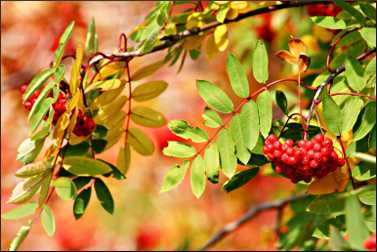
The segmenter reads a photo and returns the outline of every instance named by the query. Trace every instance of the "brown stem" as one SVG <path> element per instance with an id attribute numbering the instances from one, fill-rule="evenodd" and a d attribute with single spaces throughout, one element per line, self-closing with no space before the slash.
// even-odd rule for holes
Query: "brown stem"
<path id="1" fill-rule="evenodd" d="M 126 61 L 126 67 L 128 79 L 128 94 L 129 92 L 128 101 L 128 107 L 127 118 L 125 132 L 125 146 L 127 143 L 129 131 L 130 121 L 131 117 L 131 113 L 132 91 L 131 81 L 131 77 L 129 69 L 129 63 L 130 62 Z"/>
<path id="2" fill-rule="evenodd" d="M 252 207 L 243 215 L 238 219 L 225 225 L 224 227 L 217 232 L 206 242 L 204 246 L 202 246 L 200 250 L 203 251 L 207 250 L 215 245 L 220 241 L 226 237 L 231 233 L 239 229 L 243 225 L 258 215 L 259 213 L 267 210 L 283 208 L 285 206 L 290 203 L 304 199 L 309 196 L 303 194 L 301 195 L 297 195 L 287 198 L 270 202 L 266 202 Z"/>

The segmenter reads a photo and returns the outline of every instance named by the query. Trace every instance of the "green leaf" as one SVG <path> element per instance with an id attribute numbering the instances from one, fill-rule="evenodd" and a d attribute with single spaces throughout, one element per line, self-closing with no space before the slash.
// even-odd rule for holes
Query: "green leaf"
<path id="1" fill-rule="evenodd" d="M 268 136 L 271 129 L 272 123 L 272 114 L 273 110 L 272 105 L 272 97 L 269 91 L 267 90 L 258 95 L 258 96 L 256 100 L 257 106 L 258 107 L 259 123 L 260 132 L 265 139 Z"/>
<path id="2" fill-rule="evenodd" d="M 345 206 L 346 216 L 346 226 L 348 231 L 349 237 L 349 242 L 353 248 L 364 250 L 363 244 L 365 240 L 369 237 L 369 233 L 367 228 L 364 222 L 363 212 L 360 204 L 356 195 L 351 195 L 346 198 Z"/>
<path id="3" fill-rule="evenodd" d="M 38 200 L 38 207 L 42 207 L 44 205 L 49 193 L 51 180 L 52 176 L 52 170 L 45 172 L 43 176 L 44 176 L 44 178 L 41 183 L 41 187 Z"/>
<path id="4" fill-rule="evenodd" d="M 139 85 L 133 90 L 132 94 L 132 98 L 136 101 L 142 101 L 149 100 L 158 96 L 163 92 L 165 91 L 168 85 L 168 83 L 164 81 L 160 80 L 161 81 L 153 81 L 145 83 Z"/>
<path id="5" fill-rule="evenodd" d="M 353 137 L 353 141 L 355 142 L 365 137 L 373 128 L 376 123 L 376 103 L 374 102 L 369 102 L 363 109 L 363 111 L 361 117 L 361 122 L 357 128 L 354 132 Z"/>
<path id="6" fill-rule="evenodd" d="M 51 165 L 49 162 L 45 161 L 37 161 L 39 162 L 32 163 L 24 166 L 17 170 L 15 174 L 18 177 L 24 178 L 31 177 L 37 175 L 39 175 L 46 171 L 46 170 L 51 169 Z"/>
<path id="7" fill-rule="evenodd" d="M 376 83 L 376 57 L 374 57 L 368 64 L 365 69 L 364 74 L 364 79 L 365 85 L 367 88 L 371 88 L 375 87 Z"/>
<path id="8" fill-rule="evenodd" d="M 344 251 L 348 246 L 347 242 L 345 241 L 337 228 L 331 225 L 330 226 L 330 239 L 329 243 L 330 247 L 333 251 Z"/>
<path id="9" fill-rule="evenodd" d="M 120 80 L 121 79 L 113 78 L 115 79 L 104 80 L 100 80 L 95 82 L 90 85 L 85 89 L 85 93 L 87 93 L 90 91 L 98 89 L 102 91 L 105 91 L 114 90 L 126 85 L 125 84 L 124 81 Z"/>
<path id="10" fill-rule="evenodd" d="M 28 100 L 34 92 L 38 89 L 55 73 L 55 69 L 46 69 L 36 75 L 32 80 L 28 86 L 25 92 L 22 97 L 24 102 Z"/>
<path id="11" fill-rule="evenodd" d="M 242 137 L 244 141 L 247 148 L 252 152 L 258 141 L 259 133 L 260 129 L 259 122 L 258 108 L 256 103 L 252 100 L 251 100 L 243 106 L 239 115 L 242 130 Z"/>
<path id="12" fill-rule="evenodd" d="M 347 79 L 348 85 L 354 90 L 360 92 L 365 87 L 365 83 L 363 80 L 363 69 L 361 65 L 356 59 L 349 57 L 348 56 L 345 62 L 345 75 Z"/>
<path id="13" fill-rule="evenodd" d="M 67 157 L 64 159 L 63 168 L 65 169 L 71 173 L 77 175 L 86 175 L 93 176 L 108 173 L 112 171 L 111 167 L 110 167 L 104 163 L 97 160 L 86 157 L 74 156 L 69 156 L 71 157 Z"/>
<path id="14" fill-rule="evenodd" d="M 48 236 L 53 236 L 55 232 L 55 219 L 52 210 L 46 205 L 44 205 L 41 214 L 41 221 L 43 229 L 44 229 Z"/>
<path id="15" fill-rule="evenodd" d="M 216 142 L 219 150 L 221 165 L 224 174 L 229 178 L 233 176 L 235 172 L 237 164 L 237 159 L 235 155 L 235 144 L 232 139 L 231 135 L 228 129 L 223 129 L 220 133 Z"/>
<path id="16" fill-rule="evenodd" d="M 182 158 L 186 158 L 193 157 L 196 153 L 196 149 L 190 145 L 184 143 L 173 141 L 168 141 L 168 146 L 163 149 L 163 154 L 166 156 Z"/>
<path id="17" fill-rule="evenodd" d="M 226 113 L 230 113 L 234 110 L 234 106 L 231 99 L 229 97 L 222 89 L 215 85 L 207 81 L 203 80 L 198 80 L 197 83 L 197 87 L 199 94 L 204 101 L 211 107 L 214 109 L 219 112 Z"/>
<path id="18" fill-rule="evenodd" d="M 249 122 L 245 121 L 241 121 L 240 116 L 241 115 L 237 115 L 232 118 L 232 119 L 229 126 L 229 129 L 236 147 L 236 154 L 237 158 L 241 161 L 241 163 L 245 164 L 249 161 L 251 154 L 248 150 L 247 147 L 247 143 L 246 143 L 244 138 L 242 137 L 246 134 L 242 132 L 248 127 L 245 124 Z"/>
<path id="19" fill-rule="evenodd" d="M 242 186 L 256 176 L 259 170 L 259 168 L 250 168 L 252 169 L 245 170 L 237 173 L 229 180 L 224 183 L 223 188 L 225 191 L 229 192 L 234 190 Z"/>
<path id="20" fill-rule="evenodd" d="M 11 195 L 7 202 L 8 203 L 20 204 L 25 202 L 32 198 L 36 192 L 39 188 L 43 179 L 43 176 L 39 175 L 40 176 L 36 176 L 29 178 L 28 178 L 18 183 L 13 190 Z"/>
<path id="21" fill-rule="evenodd" d="M 253 53 L 252 68 L 253 74 L 255 79 L 260 83 L 264 83 L 268 80 L 269 76 L 268 65 L 268 55 L 267 51 L 266 46 L 262 40 L 257 40 L 256 45 L 256 46 Z"/>
<path id="22" fill-rule="evenodd" d="M 85 45 L 86 55 L 89 56 L 91 51 L 95 54 L 97 50 L 96 45 L 99 42 L 95 41 L 97 40 L 97 36 L 95 26 L 95 21 L 93 17 L 92 19 L 88 29 L 86 36 L 86 40 Z"/>
<path id="23" fill-rule="evenodd" d="M 157 70 L 163 66 L 164 62 L 163 61 L 160 61 L 144 66 L 138 70 L 133 74 L 132 73 L 131 79 L 134 81 L 139 80 L 152 74 L 157 71 Z"/>
<path id="24" fill-rule="evenodd" d="M 91 187 L 90 187 L 82 191 L 81 192 L 81 193 L 77 195 L 73 204 L 73 211 L 75 218 L 76 219 L 77 219 L 81 218 L 85 211 L 89 202 L 91 194 Z"/>
<path id="25" fill-rule="evenodd" d="M 230 10 L 229 6 L 223 5 L 222 5 L 220 9 L 218 11 L 216 15 L 216 19 L 219 23 L 223 23 L 229 10 Z"/>
<path id="26" fill-rule="evenodd" d="M 154 151 L 154 145 L 152 141 L 149 136 L 148 136 L 140 130 L 136 128 L 130 128 L 129 130 L 128 141 L 135 151 L 142 155 L 146 156 L 148 155 L 152 155 Z"/>
<path id="27" fill-rule="evenodd" d="M 20 227 L 19 231 L 17 232 L 16 236 L 12 241 L 9 247 L 9 251 L 16 251 L 18 248 L 20 246 L 27 236 L 31 228 L 32 221 L 29 221 L 28 225 L 24 225 Z"/>
<path id="28" fill-rule="evenodd" d="M 185 176 L 187 170 L 189 166 L 190 162 L 186 160 L 184 160 L 181 167 L 177 164 L 166 173 L 161 187 L 160 192 L 166 192 L 171 190 L 179 185 L 183 180 Z"/>
<path id="29" fill-rule="evenodd" d="M 122 174 L 126 174 L 130 166 L 131 156 L 130 148 L 129 144 L 125 144 L 125 146 L 119 149 L 119 152 L 117 158 L 117 166 Z"/>
<path id="30" fill-rule="evenodd" d="M 34 117 L 36 112 L 40 110 L 42 105 L 43 105 L 43 102 L 50 91 L 53 87 L 57 85 L 57 83 L 55 82 L 50 82 L 49 84 L 45 86 L 38 97 L 35 101 L 33 106 L 29 113 L 28 118 L 29 122 L 33 116 Z"/>
<path id="31" fill-rule="evenodd" d="M 375 48 L 376 46 L 376 28 L 374 27 L 363 27 L 359 32 L 364 40 L 365 40 L 370 48 Z"/>
<path id="32" fill-rule="evenodd" d="M 286 97 L 284 93 L 285 92 L 279 91 L 281 90 L 276 90 L 275 96 L 276 102 L 279 107 L 285 115 L 288 115 L 288 102 Z"/>
<path id="33" fill-rule="evenodd" d="M 198 198 L 202 195 L 205 189 L 206 183 L 205 167 L 205 163 L 203 159 L 199 154 L 193 161 L 191 165 L 191 171 L 190 175 L 191 181 L 191 188 L 194 195 Z"/>
<path id="34" fill-rule="evenodd" d="M 342 131 L 340 132 L 344 133 L 348 132 L 353 127 L 357 120 L 358 116 L 362 109 L 364 104 L 363 100 L 359 97 L 349 97 L 344 103 L 342 108 L 342 112 L 341 113 L 343 117 L 342 120 Z"/>
<path id="35" fill-rule="evenodd" d="M 359 181 L 366 181 L 372 179 L 376 177 L 376 166 L 377 165 L 364 162 L 360 162 L 360 163 L 352 168 L 352 177 Z"/>
<path id="36" fill-rule="evenodd" d="M 41 102 L 40 106 L 33 116 L 34 117 L 31 117 L 29 121 L 31 126 L 31 131 L 34 132 L 38 127 L 50 109 L 50 108 L 54 102 L 55 101 L 51 98 L 47 98 Z"/>
<path id="37" fill-rule="evenodd" d="M 64 157 L 73 156 L 86 156 L 90 157 L 91 156 L 90 149 L 89 151 L 90 146 L 88 141 L 85 141 L 75 145 L 71 145 L 67 144 L 67 145 L 63 147 L 62 151 L 62 155 L 64 155 Z"/>
<path id="38" fill-rule="evenodd" d="M 114 201 L 112 195 L 110 191 L 106 185 L 101 179 L 97 178 L 96 178 L 94 186 L 97 197 L 100 202 L 102 206 L 108 213 L 113 214 L 114 210 Z"/>
<path id="39" fill-rule="evenodd" d="M 219 155 L 219 151 L 216 142 L 212 142 L 207 148 L 205 152 L 204 158 L 206 170 L 206 174 L 209 181 L 213 183 L 218 183 L 219 177 L 220 162 Z"/>
<path id="40" fill-rule="evenodd" d="M 311 20 L 316 24 L 324 28 L 331 29 L 344 29 L 348 26 L 347 25 L 344 20 L 335 18 L 336 17 L 328 16 L 314 16 L 316 17 L 311 17 Z"/>
<path id="41" fill-rule="evenodd" d="M 62 58 L 64 54 L 64 51 L 66 44 L 70 38 L 72 34 L 74 27 L 75 23 L 73 20 L 67 27 L 63 33 L 60 38 L 58 47 L 55 52 L 55 59 L 54 66 L 55 68 L 60 65 Z"/>
<path id="42" fill-rule="evenodd" d="M 176 135 L 184 139 L 191 139 L 193 142 L 198 143 L 206 142 L 208 139 L 208 133 L 203 130 L 197 127 L 191 127 L 186 121 L 182 120 L 171 120 L 168 125 L 169 129 Z"/>
<path id="43" fill-rule="evenodd" d="M 163 126 L 166 122 L 164 115 L 159 112 L 149 108 L 147 107 L 137 106 L 133 108 L 132 109 L 131 118 L 134 123 L 147 127 L 152 127 L 154 128 Z"/>
<path id="44" fill-rule="evenodd" d="M 376 20 L 376 11 L 375 7 L 370 4 L 368 4 L 360 3 L 360 7 L 364 14 L 370 18 L 374 20 Z"/>
<path id="45" fill-rule="evenodd" d="M 17 150 L 17 157 L 16 159 L 20 161 L 24 164 L 27 164 L 33 161 L 38 155 L 42 149 L 44 141 L 45 140 L 33 140 L 29 138 L 26 138 L 20 145 Z"/>
<path id="46" fill-rule="evenodd" d="M 320 215 L 330 215 L 331 217 L 335 217 L 340 214 L 344 213 L 344 199 L 336 196 L 337 195 L 324 195 L 326 196 L 322 196 L 318 197 L 309 204 L 307 208 L 307 211 Z"/>
<path id="47" fill-rule="evenodd" d="M 204 125 L 211 128 L 217 128 L 221 126 L 223 122 L 222 121 L 221 117 L 219 115 L 216 111 L 209 109 L 211 108 L 206 107 L 203 114 L 202 113 L 202 117 L 204 120 Z"/>
<path id="48" fill-rule="evenodd" d="M 328 94 L 326 90 L 325 89 L 322 93 L 323 101 L 323 111 L 324 119 L 328 128 L 328 130 L 336 135 L 340 135 L 342 130 L 342 118 L 343 118 L 341 109 L 339 107 L 334 101 Z"/>
<path id="49" fill-rule="evenodd" d="M 343 0 L 334 0 L 335 4 L 340 7 L 347 12 L 359 22 L 359 23 L 364 24 L 365 22 L 365 18 L 361 12 L 352 6 L 348 4 Z"/>
<path id="50" fill-rule="evenodd" d="M 21 205 L 7 212 L 6 212 L 1 215 L 1 218 L 5 220 L 14 220 L 19 219 L 24 217 L 29 216 L 33 214 L 37 208 L 37 203 L 33 202 L 29 203 L 27 203 L 23 205 Z"/>
<path id="51" fill-rule="evenodd" d="M 249 85 L 245 70 L 243 68 L 241 64 L 235 56 L 231 54 L 229 54 L 227 60 L 226 65 L 228 77 L 230 81 L 231 86 L 233 90 L 236 95 L 242 98 L 247 98 L 249 95 Z"/>
<path id="52" fill-rule="evenodd" d="M 368 205 L 376 205 L 376 188 L 372 189 L 374 190 L 370 190 L 360 193 L 358 196 L 359 199 L 363 204 Z"/>
<path id="53" fill-rule="evenodd" d="M 61 199 L 66 200 L 73 198 L 76 192 L 76 187 L 74 183 L 67 177 L 59 177 L 59 178 L 53 181 L 53 185 L 55 188 L 57 194 Z"/>

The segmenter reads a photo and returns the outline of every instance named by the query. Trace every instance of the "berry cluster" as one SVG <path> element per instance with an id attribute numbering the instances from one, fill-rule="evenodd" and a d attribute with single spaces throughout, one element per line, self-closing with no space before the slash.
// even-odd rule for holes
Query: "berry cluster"
<path id="1" fill-rule="evenodd" d="M 77 136 L 86 136 L 92 133 L 95 129 L 96 125 L 93 119 L 85 114 L 84 112 L 80 110 L 77 118 L 77 122 L 73 131 Z M 66 111 L 67 107 L 67 102 L 68 100 L 66 94 L 60 90 L 57 101 L 53 104 L 54 112 L 55 110 L 53 121 L 54 126 L 62 114 Z M 28 110 L 31 110 L 36 100 L 42 91 L 36 90 L 33 94 L 28 100 L 23 103 L 24 107 Z M 20 88 L 22 95 L 26 91 L 28 84 L 23 84 Z M 48 96 L 52 97 L 53 93 L 51 91 Z"/>
<path id="2" fill-rule="evenodd" d="M 302 180 L 309 183 L 313 177 L 321 178 L 345 164 L 345 160 L 343 158 L 339 158 L 334 149 L 332 140 L 318 133 L 312 140 L 305 140 L 303 139 L 298 142 L 296 146 L 292 139 L 287 139 L 283 145 L 275 135 L 271 135 L 267 138 L 263 149 L 264 153 L 275 166 L 276 172 L 284 174 L 294 183 Z"/>
<path id="3" fill-rule="evenodd" d="M 336 16 L 342 9 L 339 7 L 333 4 L 314 4 L 316 5 L 311 5 L 307 6 L 307 11 L 309 16 Z"/>

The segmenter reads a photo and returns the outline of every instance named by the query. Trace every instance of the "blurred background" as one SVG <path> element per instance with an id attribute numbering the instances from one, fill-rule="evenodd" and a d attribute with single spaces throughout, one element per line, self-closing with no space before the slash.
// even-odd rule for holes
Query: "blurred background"
<path id="1" fill-rule="evenodd" d="M 266 176 L 261 173 L 245 186 L 230 193 L 221 190 L 221 184 L 215 185 L 207 183 L 206 191 L 200 199 L 196 199 L 191 192 L 188 176 L 178 188 L 168 193 L 160 194 L 159 190 L 165 173 L 174 164 L 174 160 L 162 157 L 161 150 L 173 136 L 166 127 L 158 129 L 145 129 L 154 140 L 157 147 L 153 157 L 143 157 L 133 152 L 130 170 L 125 181 L 107 180 L 115 200 L 115 213 L 111 216 L 102 209 L 98 201 L 92 200 L 82 219 L 75 221 L 72 212 L 72 201 L 64 201 L 54 196 L 49 204 L 55 213 L 57 228 L 55 236 L 50 238 L 43 232 L 40 222 L 36 222 L 21 249 L 30 250 L 135 250 L 139 249 L 172 250 L 183 248 L 197 249 L 207 241 L 216 231 L 227 223 L 239 217 L 251 206 L 261 202 L 283 197 L 292 193 L 294 187 L 285 178 Z M 96 22 L 100 51 L 110 54 L 117 46 L 118 37 L 122 32 L 129 34 L 134 26 L 142 22 L 155 3 L 142 1 L 118 2 L 65 2 L 1 1 L 1 212 L 13 208 L 5 203 L 18 180 L 13 174 L 21 164 L 16 160 L 17 147 L 28 135 L 27 111 L 22 106 L 19 88 L 23 83 L 28 83 L 36 72 L 48 66 L 53 58 L 53 52 L 57 45 L 57 39 L 70 21 L 76 20 L 76 27 L 70 47 L 84 43 L 87 26 L 94 16 Z M 200 115 L 205 106 L 196 93 L 195 86 L 196 79 L 209 80 L 230 91 L 225 69 L 226 52 L 231 51 L 239 57 L 248 71 L 251 90 L 258 88 L 250 73 L 250 53 L 258 37 L 268 42 L 270 56 L 270 79 L 274 80 L 290 73 L 291 69 L 274 56 L 275 51 L 286 48 L 289 34 L 302 37 L 308 46 L 310 54 L 318 54 L 318 43 L 324 43 L 333 36 L 324 30 L 313 29 L 304 8 L 278 11 L 272 14 L 251 18 L 232 25 L 229 32 L 230 46 L 226 51 L 209 60 L 203 52 L 196 62 L 188 58 L 181 72 L 177 73 L 179 63 L 172 67 L 164 66 L 148 79 L 162 79 L 169 83 L 168 90 L 150 104 L 165 114 L 168 119 L 186 119 L 195 125 L 202 125 Z M 274 233 L 275 211 L 263 213 L 217 245 L 214 249 L 231 250 L 269 250 L 275 248 L 276 237 Z M 1 222 L 1 249 L 6 250 L 17 231 L 25 220 Z M 132 61 L 131 67 L 135 69 L 164 57 L 166 52 L 158 52 Z M 120 145 L 116 145 L 100 156 L 108 161 L 115 162 Z M 289 208 L 283 218 L 289 218 Z M 318 33 L 323 41 L 316 41 Z"/>

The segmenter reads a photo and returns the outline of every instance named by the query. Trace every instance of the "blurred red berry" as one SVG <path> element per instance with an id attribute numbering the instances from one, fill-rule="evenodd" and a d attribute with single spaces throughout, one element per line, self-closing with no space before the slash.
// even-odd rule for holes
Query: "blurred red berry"
<path id="1" fill-rule="evenodd" d="M 364 243 L 364 248 L 369 250 L 374 251 L 376 250 L 376 235 L 371 235 Z"/>
<path id="2" fill-rule="evenodd" d="M 136 240 L 137 249 L 140 250 L 151 250 L 155 248 L 160 244 L 161 236 L 161 230 L 155 226 L 151 225 L 144 225 L 139 228 L 139 229 L 137 233 Z"/>
<path id="3" fill-rule="evenodd" d="M 316 5 L 311 5 L 307 6 L 307 11 L 309 16 L 336 16 L 341 10 L 342 9 L 334 4 L 314 4 Z"/>

